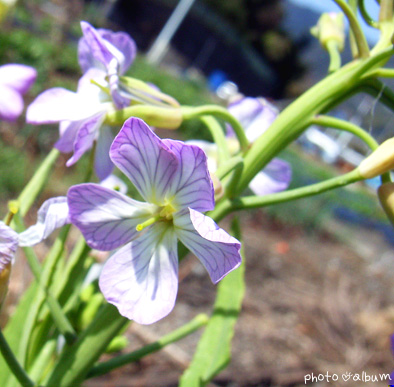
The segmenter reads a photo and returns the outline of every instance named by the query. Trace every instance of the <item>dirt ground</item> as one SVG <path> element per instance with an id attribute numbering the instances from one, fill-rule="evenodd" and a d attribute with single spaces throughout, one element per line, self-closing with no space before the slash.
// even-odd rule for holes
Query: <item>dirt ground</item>
<path id="1" fill-rule="evenodd" d="M 394 257 L 390 247 L 381 236 L 371 231 L 338 223 L 331 226 L 336 233 L 336 238 L 331 232 L 309 235 L 303 230 L 278 223 L 261 211 L 243 215 L 244 237 L 246 248 L 246 276 L 247 290 L 240 319 L 237 324 L 233 344 L 232 360 L 227 369 L 220 374 L 211 385 L 236 387 L 259 386 L 303 386 L 305 375 L 338 374 L 340 380 L 312 383 L 317 386 L 388 386 L 385 382 L 358 382 L 350 380 L 346 382 L 340 379 L 344 373 L 375 375 L 391 372 L 394 368 L 394 361 L 390 350 L 389 339 L 394 330 L 394 293 L 392 264 Z M 137 349 L 186 322 L 201 312 L 209 312 L 215 296 L 215 289 L 197 259 L 192 256 L 182 262 L 178 299 L 174 310 L 167 318 L 151 326 L 131 325 L 127 334 L 131 344 L 127 351 Z M 154 354 L 107 376 L 86 381 L 86 387 L 157 387 L 176 386 L 181 373 L 188 365 L 201 332 L 197 332 L 160 353 Z M 339 236 L 346 235 L 347 242 L 337 240 Z"/>

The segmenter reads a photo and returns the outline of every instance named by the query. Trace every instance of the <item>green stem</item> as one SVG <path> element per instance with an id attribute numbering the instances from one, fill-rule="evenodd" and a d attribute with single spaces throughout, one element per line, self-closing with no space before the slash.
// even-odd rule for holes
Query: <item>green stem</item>
<path id="1" fill-rule="evenodd" d="M 37 170 L 29 182 L 21 193 L 18 199 L 19 205 L 19 212 L 22 217 L 26 215 L 31 206 L 44 186 L 46 182 L 51 169 L 55 163 L 60 153 L 57 149 L 53 148 L 51 151 Z"/>
<path id="2" fill-rule="evenodd" d="M 358 0 L 358 7 L 360 11 L 360 13 L 364 20 L 367 24 L 374 28 L 378 28 L 379 24 L 374 20 L 372 18 L 368 13 L 365 6 L 364 0 Z"/>
<path id="3" fill-rule="evenodd" d="M 90 325 L 83 332 L 75 343 L 63 351 L 46 385 L 49 386 L 57 386 L 68 387 L 80 385 L 94 364 L 105 350 L 112 339 L 129 321 L 120 315 L 117 309 L 112 304 L 105 304 L 99 311 Z"/>
<path id="4" fill-rule="evenodd" d="M 373 137 L 367 132 L 358 126 L 350 122 L 333 117 L 322 115 L 317 115 L 311 120 L 311 124 L 332 128 L 338 129 L 349 132 L 360 138 L 360 139 L 366 143 L 371 150 L 375 150 L 379 145 Z"/>
<path id="5" fill-rule="evenodd" d="M 392 22 L 393 16 L 393 4 L 394 4 L 393 0 L 381 0 L 380 3 L 379 21 L 382 22 L 386 21 L 391 22 Z"/>
<path id="6" fill-rule="evenodd" d="M 238 164 L 234 167 L 232 175 L 225 188 L 225 196 L 229 198 L 231 198 L 235 195 L 240 178 L 242 174 L 244 165 L 243 162 Z"/>
<path id="7" fill-rule="evenodd" d="M 45 293 L 45 297 L 48 307 L 56 325 L 59 330 L 64 336 L 67 342 L 67 343 L 71 344 L 76 338 L 76 334 L 71 324 L 63 312 L 58 302 L 46 286 L 42 274 L 42 269 L 37 257 L 31 247 L 23 247 L 25 254 L 27 260 L 34 276 L 41 289 Z M 24 229 L 22 220 L 18 214 L 15 215 L 14 220 L 17 226 L 17 231 L 19 232 Z"/>
<path id="8" fill-rule="evenodd" d="M 348 19 L 351 30 L 354 36 L 358 51 L 358 57 L 365 58 L 369 57 L 369 48 L 364 34 L 359 23 L 355 14 L 347 3 L 343 0 L 333 0 L 341 9 L 344 13 Z"/>
<path id="9" fill-rule="evenodd" d="M 5 338 L 1 330 L 0 331 L 0 351 L 3 357 L 7 363 L 10 369 L 19 382 L 23 387 L 34 387 L 35 383 L 31 380 L 22 367 L 14 355 Z"/>
<path id="10" fill-rule="evenodd" d="M 238 193 L 243 191 L 248 185 L 255 175 L 267 165 L 269 161 L 294 140 L 309 126 L 311 121 L 315 115 L 333 108 L 338 103 L 342 100 L 344 95 L 353 93 L 356 87 L 361 84 L 363 75 L 375 67 L 382 64 L 393 53 L 393 49 L 390 48 L 371 58 L 354 61 L 344 66 L 324 79 L 304 93 L 285 109 L 281 113 L 267 130 L 254 142 L 244 158 L 244 171 L 237 189 Z"/>
<path id="11" fill-rule="evenodd" d="M 222 165 L 217 169 L 215 173 L 217 177 L 221 180 L 223 178 L 229 173 L 236 168 L 239 168 L 239 166 L 243 165 L 243 158 L 240 156 L 235 156 L 226 161 L 226 163 Z"/>
<path id="12" fill-rule="evenodd" d="M 211 116 L 202 116 L 200 119 L 207 127 L 209 130 L 215 143 L 216 143 L 218 149 L 218 153 L 219 165 L 224 164 L 230 157 L 230 153 L 228 147 L 227 140 L 224 134 L 221 126 L 215 118 Z"/>
<path id="13" fill-rule="evenodd" d="M 339 176 L 311 185 L 277 193 L 260 196 L 252 196 L 242 197 L 230 200 L 230 199 L 223 200 L 217 204 L 214 210 L 208 213 L 208 215 L 217 221 L 222 219 L 232 211 L 264 207 L 266 206 L 285 202 L 315 195 L 362 180 L 364 180 L 357 169 L 356 169 L 346 174 Z"/>
<path id="14" fill-rule="evenodd" d="M 329 40 L 326 45 L 326 48 L 328 52 L 330 58 L 330 62 L 328 72 L 330 73 L 334 72 L 340 68 L 341 66 L 341 58 L 338 45 L 338 42 L 334 40 Z"/>
<path id="15" fill-rule="evenodd" d="M 105 362 L 99 364 L 92 368 L 86 377 L 89 378 L 96 377 L 110 372 L 115 369 L 130 363 L 135 362 L 146 356 L 159 350 L 172 343 L 176 342 L 189 335 L 208 323 L 209 319 L 207 315 L 203 314 L 198 315 L 192 320 L 186 324 L 161 338 L 159 340 L 131 353 L 119 356 Z"/>
<path id="16" fill-rule="evenodd" d="M 246 137 L 245 132 L 242 126 L 236 118 L 228 112 L 228 110 L 220 106 L 214 105 L 207 105 L 199 107 L 194 107 L 182 106 L 181 110 L 184 121 L 202 116 L 209 115 L 215 116 L 223 119 L 231 125 L 239 141 L 242 152 L 246 153 L 249 147 L 249 142 Z"/>

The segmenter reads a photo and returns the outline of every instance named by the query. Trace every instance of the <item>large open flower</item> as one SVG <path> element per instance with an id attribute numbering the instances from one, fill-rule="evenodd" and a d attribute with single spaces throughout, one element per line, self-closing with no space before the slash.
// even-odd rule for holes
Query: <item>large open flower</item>
<path id="1" fill-rule="evenodd" d="M 18 64 L 8 64 L 6 65 L 0 66 L 0 119 L 7 121 L 14 121 L 19 117 L 23 110 L 24 105 L 22 95 L 28 91 L 34 82 L 37 74 L 35 69 L 29 66 Z"/>
<path id="2" fill-rule="evenodd" d="M 119 248 L 106 263 L 100 276 L 99 285 L 106 299 L 117 307 L 121 314 L 142 324 L 152 323 L 167 315 L 174 306 L 178 284 L 178 270 L 177 243 L 178 239 L 198 257 L 207 270 L 214 284 L 240 264 L 240 243 L 217 226 L 215 222 L 201 213 L 214 209 L 213 189 L 206 163 L 206 156 L 200 148 L 170 139 L 160 140 L 141 119 L 129 118 L 111 145 L 110 156 L 115 165 L 128 176 L 146 202 L 136 201 L 118 192 L 93 184 L 83 184 L 71 187 L 67 195 L 71 222 L 79 228 L 90 246 L 100 250 L 111 250 Z"/>
<path id="3" fill-rule="evenodd" d="M 106 30 L 96 30 L 86 22 L 81 22 L 81 27 L 84 35 L 79 41 L 79 61 L 84 74 L 79 81 L 77 93 L 61 88 L 52 88 L 40 94 L 27 109 L 27 122 L 36 125 L 60 122 L 60 139 L 54 146 L 64 153 L 74 152 L 73 156 L 67 161 L 67 166 L 71 166 L 80 159 L 85 152 L 92 148 L 93 144 L 97 141 L 95 168 L 98 177 L 102 180 L 109 176 L 113 169 L 113 165 L 108 157 L 109 147 L 114 137 L 109 127 L 102 125 L 107 112 L 122 108 L 130 104 L 130 97 L 120 93 L 118 87 L 119 76 L 125 72 L 134 60 L 136 51 L 134 41 L 126 34 L 122 32 L 113 32 Z"/>

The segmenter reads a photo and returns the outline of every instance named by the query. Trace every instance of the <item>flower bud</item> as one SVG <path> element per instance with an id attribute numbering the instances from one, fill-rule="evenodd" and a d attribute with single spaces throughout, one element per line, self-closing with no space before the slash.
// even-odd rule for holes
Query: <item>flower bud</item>
<path id="1" fill-rule="evenodd" d="M 390 182 L 391 183 L 386 183 L 382 185 L 378 188 L 378 194 L 379 200 L 386 214 L 393 225 L 394 225 L 394 183 Z"/>
<path id="2" fill-rule="evenodd" d="M 135 105 L 116 111 L 108 112 L 105 119 L 105 123 L 112 125 L 122 125 L 129 117 L 137 117 L 142 119 L 150 126 L 165 129 L 176 129 L 182 124 L 182 118 L 181 109 L 172 107 L 160 107 L 148 105 Z"/>
<path id="3" fill-rule="evenodd" d="M 343 13 L 329 12 L 331 13 L 323 13 L 319 19 L 317 25 L 311 28 L 311 34 L 317 38 L 325 49 L 327 49 L 327 45 L 329 41 L 333 40 L 337 42 L 339 51 L 342 51 L 344 47 L 345 37 L 344 17 Z"/>
<path id="4" fill-rule="evenodd" d="M 361 162 L 358 168 L 361 176 L 366 179 L 372 178 L 383 174 L 389 171 L 394 168 L 394 138 L 391 138 L 382 143 L 376 150 Z"/>

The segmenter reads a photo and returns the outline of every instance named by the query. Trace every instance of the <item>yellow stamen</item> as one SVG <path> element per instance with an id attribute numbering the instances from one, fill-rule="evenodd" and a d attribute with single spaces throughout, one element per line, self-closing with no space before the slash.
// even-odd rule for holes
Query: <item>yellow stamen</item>
<path id="1" fill-rule="evenodd" d="M 164 218 L 168 220 L 170 220 L 174 217 L 171 215 L 177 210 L 171 205 L 173 204 L 168 203 L 167 205 L 162 208 L 159 215 Z"/>
<path id="2" fill-rule="evenodd" d="M 161 216 L 159 215 L 157 215 L 155 216 L 136 226 L 136 229 L 138 232 L 143 230 L 145 228 L 153 224 L 161 218 Z"/>

